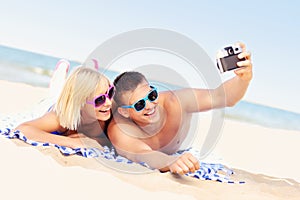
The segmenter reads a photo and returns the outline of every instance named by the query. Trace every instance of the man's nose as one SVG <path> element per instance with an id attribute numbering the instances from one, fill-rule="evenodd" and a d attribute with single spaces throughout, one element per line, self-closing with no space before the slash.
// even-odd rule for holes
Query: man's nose
<path id="1" fill-rule="evenodd" d="M 148 100 L 146 102 L 145 109 L 152 109 L 154 107 L 154 103 Z"/>

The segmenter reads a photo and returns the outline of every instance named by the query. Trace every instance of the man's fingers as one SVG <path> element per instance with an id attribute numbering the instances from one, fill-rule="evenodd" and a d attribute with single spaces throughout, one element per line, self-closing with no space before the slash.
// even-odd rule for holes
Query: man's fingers
<path id="1" fill-rule="evenodd" d="M 188 165 L 191 172 L 193 172 L 199 169 L 200 167 L 199 162 L 192 154 L 188 154 L 188 155 L 187 157 L 189 162 L 187 162 L 187 166 Z"/>
<path id="2" fill-rule="evenodd" d="M 172 165 L 174 166 L 170 167 L 170 172 L 175 174 L 179 174 L 182 173 L 182 169 L 178 166 L 176 165 Z"/>
<path id="3" fill-rule="evenodd" d="M 190 172 L 194 172 L 200 168 L 198 160 L 191 154 L 189 153 L 185 153 L 187 154 L 184 154 L 181 158 L 182 161 L 185 166 L 188 167 L 189 171 Z"/>
<path id="4" fill-rule="evenodd" d="M 195 169 L 194 164 L 189 160 L 187 159 L 183 161 L 184 165 L 188 168 L 188 172 L 195 172 Z"/>
<path id="5" fill-rule="evenodd" d="M 177 163 L 177 164 L 181 169 L 181 173 L 178 173 L 182 175 L 188 173 L 189 172 L 189 168 L 188 167 L 182 159 L 178 159 L 176 163 Z"/>
<path id="6" fill-rule="evenodd" d="M 249 52 L 243 52 L 239 54 L 238 55 L 239 60 L 240 59 L 245 58 L 247 60 L 251 60 L 251 53 Z"/>
<path id="7" fill-rule="evenodd" d="M 246 51 L 246 45 L 245 44 L 241 42 L 237 42 L 236 45 L 238 45 L 243 49 L 241 50 Z"/>
<path id="8" fill-rule="evenodd" d="M 182 175 L 185 174 L 189 172 L 194 172 L 200 168 L 200 165 L 198 161 L 193 155 L 189 153 L 186 153 L 182 155 L 170 166 L 170 170 L 173 174 L 174 173 Z"/>
<path id="9" fill-rule="evenodd" d="M 170 168 L 170 170 L 173 174 L 174 173 L 182 175 L 185 174 L 189 172 L 189 169 L 182 160 L 183 159 L 178 159 L 175 163 L 174 162 Z"/>
<path id="10" fill-rule="evenodd" d="M 192 163 L 195 170 L 198 170 L 200 167 L 199 161 L 193 156 L 189 158 Z"/>
<path id="11" fill-rule="evenodd" d="M 250 60 L 244 60 L 246 61 L 241 61 L 237 62 L 237 65 L 240 67 L 251 67 L 252 65 Z"/>
<path id="12" fill-rule="evenodd" d="M 182 175 L 185 174 L 185 173 L 182 168 L 178 165 L 175 165 L 171 167 L 170 170 L 171 173 L 178 174 Z"/>

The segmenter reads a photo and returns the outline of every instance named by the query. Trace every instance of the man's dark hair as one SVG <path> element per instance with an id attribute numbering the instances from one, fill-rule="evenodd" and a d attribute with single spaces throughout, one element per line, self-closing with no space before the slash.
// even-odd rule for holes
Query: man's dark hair
<path id="1" fill-rule="evenodd" d="M 133 71 L 127 71 L 129 72 L 124 72 L 115 78 L 113 83 L 116 89 L 116 91 L 114 97 L 114 101 L 116 102 L 117 106 L 119 106 L 123 104 L 123 99 L 122 97 L 124 93 L 130 91 L 134 91 L 137 87 L 142 81 L 147 81 L 144 75 L 139 72 Z"/>

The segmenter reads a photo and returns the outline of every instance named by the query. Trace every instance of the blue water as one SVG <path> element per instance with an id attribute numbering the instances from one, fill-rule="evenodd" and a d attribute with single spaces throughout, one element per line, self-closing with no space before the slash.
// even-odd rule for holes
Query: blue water
<path id="1" fill-rule="evenodd" d="M 60 59 L 60 58 L 53 57 L 21 50 L 3 46 L 0 45 L 0 79 L 3 80 L 26 83 L 36 86 L 48 87 L 51 75 L 56 64 Z M 225 116 L 230 119 L 248 122 L 267 127 L 291 130 L 296 130 L 300 131 L 300 114 L 291 112 L 262 105 L 252 103 L 245 101 L 241 101 L 234 107 L 225 109 Z M 106 71 L 106 76 L 112 80 L 118 74 L 112 71 Z M 75 61 L 70 61 L 71 69 L 76 66 L 80 65 L 80 63 Z"/>
<path id="2" fill-rule="evenodd" d="M 233 107 L 225 109 L 226 117 L 232 119 L 256 124 L 268 127 L 283 129 L 294 130 L 300 130 L 300 114 L 284 110 L 263 105 L 256 104 L 245 101 L 241 101 Z"/>

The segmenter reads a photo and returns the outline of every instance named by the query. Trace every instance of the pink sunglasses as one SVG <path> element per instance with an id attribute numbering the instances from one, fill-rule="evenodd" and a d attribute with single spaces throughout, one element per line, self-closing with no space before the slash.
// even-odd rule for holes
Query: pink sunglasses
<path id="1" fill-rule="evenodd" d="M 110 86 L 106 94 L 101 94 L 93 99 L 93 101 L 87 101 L 87 104 L 91 104 L 94 105 L 95 109 L 96 108 L 102 105 L 106 102 L 106 98 L 110 99 L 110 101 L 113 97 L 115 93 L 115 89 L 113 85 L 111 86 Z"/>

